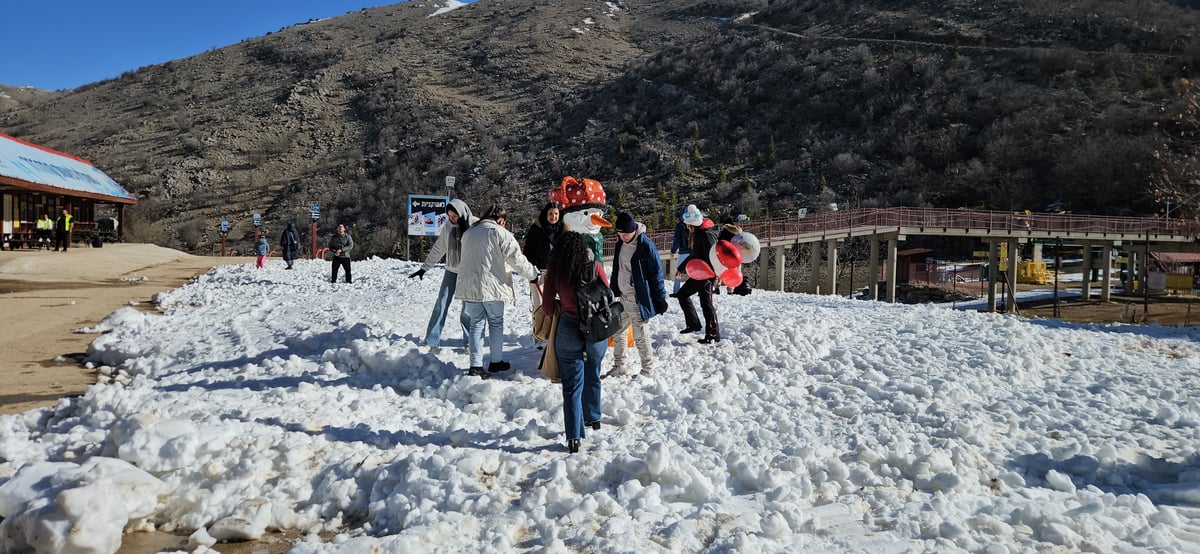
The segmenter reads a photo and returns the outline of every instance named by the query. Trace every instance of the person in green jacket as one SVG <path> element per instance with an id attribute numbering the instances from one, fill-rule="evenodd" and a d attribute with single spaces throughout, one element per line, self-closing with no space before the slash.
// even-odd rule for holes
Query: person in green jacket
<path id="1" fill-rule="evenodd" d="M 328 243 L 328 248 L 332 256 L 332 266 L 331 283 L 336 283 L 337 278 L 340 266 L 345 269 L 345 283 L 352 283 L 350 253 L 354 247 L 354 243 L 352 237 L 346 232 L 346 228 L 344 224 L 338 224 L 336 232 Z"/>
<path id="2" fill-rule="evenodd" d="M 67 208 L 63 208 L 61 214 L 54 223 L 55 237 L 55 251 L 59 251 L 60 246 L 63 252 L 67 251 L 70 241 L 70 236 L 72 221 L 72 216 Z"/>
<path id="3" fill-rule="evenodd" d="M 53 242 L 53 236 L 54 222 L 48 213 L 44 213 L 41 219 L 37 220 L 37 232 L 38 250 L 44 248 L 48 250 Z"/>

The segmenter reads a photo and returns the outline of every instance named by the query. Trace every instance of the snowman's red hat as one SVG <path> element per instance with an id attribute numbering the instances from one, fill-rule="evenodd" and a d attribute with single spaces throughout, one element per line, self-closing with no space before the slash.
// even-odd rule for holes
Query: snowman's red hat
<path id="1" fill-rule="evenodd" d="M 560 186 L 551 190 L 549 194 L 550 201 L 556 202 L 562 211 L 574 211 L 589 208 L 606 208 L 606 195 L 601 182 L 591 179 L 577 179 L 571 176 L 563 177 Z"/>

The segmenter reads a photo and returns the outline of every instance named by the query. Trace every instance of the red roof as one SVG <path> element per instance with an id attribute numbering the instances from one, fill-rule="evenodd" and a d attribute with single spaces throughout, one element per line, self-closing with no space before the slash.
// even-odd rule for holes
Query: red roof
<path id="1" fill-rule="evenodd" d="M 1152 257 L 1157 260 L 1164 263 L 1178 264 L 1189 263 L 1200 263 L 1200 253 L 1182 253 L 1152 252 Z"/>

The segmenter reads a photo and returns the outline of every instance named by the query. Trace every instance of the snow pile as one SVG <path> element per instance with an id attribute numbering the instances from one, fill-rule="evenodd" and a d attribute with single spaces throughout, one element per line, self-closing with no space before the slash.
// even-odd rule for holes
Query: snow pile
<path id="1" fill-rule="evenodd" d="M 718 297 L 723 341 L 703 346 L 685 334 L 678 306 L 649 322 L 657 363 L 654 377 L 605 379 L 602 428 L 589 434 L 579 455 L 565 452 L 560 388 L 538 375 L 525 284 L 517 281 L 517 304 L 506 307 L 505 357 L 515 368 L 486 381 L 466 376 L 467 356 L 457 350 L 457 301 L 446 326 L 449 343 L 437 354 L 419 346 L 442 272 L 408 280 L 415 263 L 374 259 L 355 263 L 355 284 L 329 284 L 327 263 L 301 261 L 293 271 L 227 265 L 159 298 L 164 315 L 147 315 L 125 307 L 106 319 L 88 357 L 122 376 L 51 409 L 0 417 L 0 551 L 29 548 L 32 528 L 48 541 L 80 540 L 111 553 L 123 527 L 187 533 L 198 551 L 220 540 L 254 538 L 280 528 L 304 532 L 298 552 L 519 550 L 698 551 L 1119 550 L 1195 552 L 1200 541 L 1200 350 L 1191 329 L 1123 326 L 1078 326 L 1004 316 L 773 292 Z M 86 531 L 68 538 L 70 525 Z"/>

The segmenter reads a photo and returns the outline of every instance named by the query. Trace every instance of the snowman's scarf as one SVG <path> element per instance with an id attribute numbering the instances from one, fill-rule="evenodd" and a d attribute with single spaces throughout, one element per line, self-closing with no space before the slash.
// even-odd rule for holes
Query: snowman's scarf
<path id="1" fill-rule="evenodd" d="M 592 251 L 594 261 L 603 261 L 603 234 L 596 232 L 598 233 L 579 233 L 585 240 Z"/>

